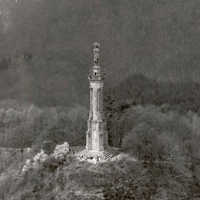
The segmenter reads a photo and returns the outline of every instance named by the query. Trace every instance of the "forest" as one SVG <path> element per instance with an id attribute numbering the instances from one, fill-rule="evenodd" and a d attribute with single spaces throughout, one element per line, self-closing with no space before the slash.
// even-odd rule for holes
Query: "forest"
<path id="1" fill-rule="evenodd" d="M 106 90 L 104 100 L 110 146 L 119 147 L 121 151 L 130 155 L 138 159 L 138 162 L 132 162 L 127 159 L 106 164 L 99 167 L 103 171 L 100 178 L 96 175 L 85 184 L 83 179 L 91 177 L 91 173 L 85 170 L 85 165 L 80 165 L 80 171 L 77 176 L 75 171 L 66 172 L 77 183 L 72 187 L 78 187 L 77 184 L 81 182 L 83 187 L 90 188 L 94 190 L 93 186 L 97 188 L 100 186 L 105 199 L 190 199 L 190 197 L 198 199 L 200 195 L 200 173 L 199 169 L 200 163 L 200 152 L 198 147 L 200 140 L 200 127 L 199 106 L 198 96 L 199 84 L 186 82 L 182 84 L 185 89 L 173 83 L 159 82 L 148 78 L 139 74 L 130 77 L 116 87 Z M 51 141 L 54 145 L 61 144 L 66 141 L 72 146 L 76 146 L 85 145 L 85 136 L 87 127 L 88 109 L 80 104 L 73 107 L 51 107 L 42 108 L 32 105 L 19 105 L 15 100 L 1 102 L 1 141 L 1 146 L 19 148 L 32 147 L 36 153 L 41 149 L 43 141 Z M 40 172 L 42 177 L 38 177 L 37 183 L 50 181 L 49 173 L 46 168 L 42 168 Z M 23 180 L 26 188 L 28 183 L 32 180 L 34 171 L 29 174 L 28 179 Z M 37 189 L 39 195 L 44 198 L 45 191 L 49 188 L 43 188 Z M 72 161 L 67 161 L 67 166 L 75 166 L 73 158 L 68 157 Z M 67 183 L 63 180 L 61 188 L 69 187 Z M 25 191 L 20 194 L 20 199 L 24 195 L 28 195 L 28 191 Z M 25 198 L 32 200 L 37 197 L 33 195 Z M 53 171 L 55 179 L 58 175 L 58 171 Z M 70 198 L 74 199 L 76 195 L 69 193 Z M 59 183 L 55 182 L 50 188 L 56 187 Z M 59 173 L 63 172 L 62 166 Z M 54 191 L 51 195 L 55 197 Z M 109 175 L 109 179 L 104 178 Z"/>

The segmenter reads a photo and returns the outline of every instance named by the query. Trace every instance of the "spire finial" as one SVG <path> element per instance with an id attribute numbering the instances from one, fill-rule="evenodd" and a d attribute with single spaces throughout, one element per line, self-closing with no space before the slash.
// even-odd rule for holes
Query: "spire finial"
<path id="1" fill-rule="evenodd" d="M 93 44 L 93 48 L 94 60 L 94 65 L 99 66 L 100 58 L 100 44 L 98 42 L 94 42 Z"/>

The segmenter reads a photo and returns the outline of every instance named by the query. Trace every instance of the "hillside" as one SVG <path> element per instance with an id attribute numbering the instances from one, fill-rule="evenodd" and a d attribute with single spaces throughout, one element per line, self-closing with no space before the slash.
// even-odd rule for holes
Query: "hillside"
<path id="1" fill-rule="evenodd" d="M 200 196 L 200 153 L 199 149 L 200 133 L 200 119 L 199 114 L 183 108 L 184 112 L 169 105 L 165 104 L 160 106 L 147 104 L 139 105 L 127 104 L 125 107 L 116 97 L 116 102 L 107 108 L 110 115 L 108 119 L 109 137 L 110 144 L 121 147 L 121 152 L 129 155 L 119 160 L 106 163 L 101 163 L 96 165 L 76 160 L 73 155 L 67 154 L 63 162 L 58 162 L 54 159 L 48 159 L 40 166 L 23 175 L 21 171 L 26 162 L 26 158 L 31 158 L 43 148 L 43 141 L 51 141 L 53 145 L 60 144 L 67 140 L 72 148 L 75 145 L 83 145 L 85 140 L 87 113 L 84 107 L 80 106 L 72 108 L 65 108 L 61 107 L 41 109 L 35 106 L 21 104 L 12 101 L 1 102 L 0 106 L 1 112 L 1 123 L 5 123 L 4 130 L 9 134 L 9 129 L 15 127 L 17 122 L 18 128 L 18 132 L 10 131 L 9 140 L 4 140 L 8 146 L 10 144 L 22 147 L 32 144 L 33 150 L 29 155 L 23 156 L 19 150 L 11 149 L 1 149 L 0 160 L 1 165 L 0 182 L 0 197 L 4 200 L 34 200 L 38 199 L 47 200 L 62 200 L 69 199 L 91 200 L 95 199 L 116 200 L 122 199 L 143 200 L 152 200 L 166 199 L 175 200 L 198 199 Z M 137 158 L 136 161 L 131 158 Z"/>
<path id="2" fill-rule="evenodd" d="M 6 147 L 28 147 L 35 144 L 40 145 L 42 140 L 52 140 L 57 143 L 67 140 L 72 145 L 83 145 L 85 141 L 84 137 L 87 129 L 88 109 L 86 106 L 76 104 L 72 106 L 61 106 L 57 105 L 53 106 L 40 107 L 31 103 L 15 100 L 7 99 L 0 102 L 0 145 Z M 179 113 L 181 115 L 186 115 L 190 112 L 198 116 L 200 113 L 200 95 L 199 97 L 200 84 L 195 82 L 182 82 L 178 83 L 162 82 L 150 79 L 140 74 L 134 74 L 125 79 L 116 86 L 108 88 L 105 88 L 105 111 L 108 123 L 109 139 L 116 133 L 114 129 L 120 118 L 134 106 L 139 105 L 145 106 L 154 105 L 160 108 L 162 112 L 168 112 L 170 111 Z M 119 141 L 113 145 L 119 146 L 122 143 Z M 123 130 L 119 129 L 120 135 L 123 133 Z M 113 144 L 112 140 L 109 144 Z M 88 104 L 89 99 L 87 99 Z"/>
<path id="3" fill-rule="evenodd" d="M 56 161 L 52 162 L 48 161 L 41 165 L 38 169 L 31 170 L 27 173 L 23 175 L 20 168 L 15 163 L 11 163 L 9 168 L 10 170 L 12 166 L 12 170 L 6 171 L 0 175 L 0 197 L 4 200 L 10 199 L 15 200 L 35 200 L 39 198 L 43 200 L 58 199 L 58 200 L 65 199 L 72 199 L 91 200 L 96 199 L 100 200 L 103 199 L 111 185 L 114 180 L 112 177 L 114 174 L 120 177 L 122 172 L 124 173 L 124 168 L 126 165 L 127 175 L 129 170 L 131 170 L 131 166 L 137 167 L 135 170 L 141 165 L 127 160 L 120 161 L 121 164 L 118 167 L 118 162 L 108 163 L 96 165 L 90 164 L 86 162 L 81 162 L 77 161 L 73 156 L 68 155 L 63 163 L 57 165 Z M 17 163 L 22 165 L 22 164 L 25 161 Z M 121 195 L 126 195 L 125 193 Z"/>
<path id="4" fill-rule="evenodd" d="M 154 79 L 151 79 L 141 74 L 133 74 L 128 77 L 122 81 L 114 87 L 108 88 L 105 89 L 105 99 L 106 109 L 114 108 L 119 110 L 119 112 L 124 110 L 128 108 L 133 105 L 146 105 L 150 104 L 154 105 L 161 106 L 165 104 L 169 107 L 167 109 L 178 110 L 181 112 L 194 111 L 192 112 L 200 113 L 200 95 L 199 93 L 200 85 L 198 82 L 192 81 L 168 82 L 162 81 L 158 81 Z"/>
<path id="5" fill-rule="evenodd" d="M 180 114 L 175 111 L 163 111 L 161 108 L 153 106 L 133 106 L 123 113 L 113 127 L 114 143 L 118 137 L 122 137 L 121 152 L 127 154 L 129 157 L 123 157 L 119 160 L 96 164 L 96 165 L 90 163 L 77 161 L 74 156 L 67 153 L 65 159 L 61 162 L 51 158 L 44 161 L 38 167 L 28 171 L 26 174 L 21 174 L 20 170 L 25 163 L 25 159 L 17 161 L 14 159 L 9 164 L 9 171 L 5 170 L 1 179 L 0 196 L 5 200 L 34 200 L 38 199 L 47 200 L 62 200 L 69 199 L 91 200 L 95 199 L 116 200 L 140 200 L 152 200 L 166 199 L 175 200 L 198 199 L 200 196 L 200 174 L 199 170 L 200 162 L 199 140 L 200 140 L 199 130 L 200 119 L 198 115 L 190 112 L 185 115 Z M 41 151 L 38 147 L 37 152 Z M 136 157 L 137 160 L 131 159 Z"/>
<path id="6" fill-rule="evenodd" d="M 10 100 L 0 101 L 0 115 L 1 129 L 0 136 L 1 146 L 15 148 L 11 149 L 0 149 L 0 161 L 1 165 L 0 180 L 0 198 L 4 200 L 54 200 L 76 199 L 91 200 L 95 199 L 116 200 L 123 199 L 142 200 L 158 199 L 183 200 L 200 197 L 200 152 L 198 147 L 200 139 L 200 119 L 199 114 L 190 108 L 198 108 L 199 104 L 194 103 L 193 98 L 187 98 L 191 93 L 195 94 L 198 89 L 198 83 L 195 88 L 191 82 L 188 86 L 188 91 L 183 98 L 177 91 L 168 96 L 168 92 L 164 93 L 159 82 L 137 75 L 128 79 L 116 87 L 111 89 L 110 96 L 106 96 L 106 112 L 108 121 L 109 141 L 110 145 L 119 146 L 122 152 L 130 155 L 120 160 L 96 165 L 76 160 L 75 157 L 67 154 L 64 162 L 58 162 L 54 159 L 48 160 L 38 167 L 31 170 L 26 174 L 22 174 L 21 171 L 28 158 L 33 158 L 44 146 L 44 141 L 50 141 L 54 147 L 66 140 L 71 146 L 84 145 L 88 113 L 84 106 L 78 105 L 71 107 L 38 107 L 32 104 Z M 155 102 L 154 95 L 149 95 L 149 91 L 155 91 L 163 92 L 158 94 L 164 94 L 161 105 Z M 23 155 L 18 148 L 31 147 L 33 151 L 28 155 Z M 178 99 L 185 103 L 180 104 L 172 99 Z M 164 89 L 171 89 L 171 85 Z M 137 161 L 131 159 L 137 157 Z M 126 87 L 131 85 L 135 87 Z"/>

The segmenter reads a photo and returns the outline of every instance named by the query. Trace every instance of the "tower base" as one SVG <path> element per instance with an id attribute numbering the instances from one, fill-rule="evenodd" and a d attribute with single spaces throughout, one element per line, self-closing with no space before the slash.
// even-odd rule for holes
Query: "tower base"
<path id="1" fill-rule="evenodd" d="M 108 147 L 110 148 L 106 148 L 106 150 L 100 151 L 89 150 L 85 149 L 77 153 L 76 156 L 80 161 L 87 161 L 95 164 L 98 163 L 110 161 L 112 160 L 112 158 L 118 154 L 118 150 L 113 148 Z"/>

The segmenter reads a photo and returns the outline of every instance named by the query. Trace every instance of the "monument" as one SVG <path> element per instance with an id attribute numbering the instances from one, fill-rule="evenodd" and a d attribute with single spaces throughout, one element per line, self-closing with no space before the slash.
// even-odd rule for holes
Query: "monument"
<path id="1" fill-rule="evenodd" d="M 86 150 L 95 152 L 97 153 L 101 151 L 104 151 L 108 145 L 107 139 L 106 121 L 104 116 L 103 103 L 103 96 L 104 78 L 104 74 L 100 65 L 100 44 L 96 42 L 95 41 L 93 51 L 94 59 L 94 63 L 92 68 L 89 73 L 88 80 L 89 78 L 90 98 L 90 107 L 88 123 L 88 129 L 86 135 Z"/>
<path id="2" fill-rule="evenodd" d="M 96 42 L 93 45 L 93 65 L 91 69 L 90 70 L 88 78 L 89 79 L 90 99 L 90 105 L 89 116 L 87 124 L 88 124 L 88 128 L 86 134 L 86 145 L 85 149 L 78 153 L 77 156 L 80 160 L 85 160 L 89 161 L 92 160 L 96 162 L 99 162 L 108 160 L 112 158 L 113 154 L 112 155 L 112 150 L 108 145 L 108 136 L 105 115 L 104 117 L 103 100 L 104 77 L 104 74 L 101 66 L 100 65 L 100 44 Z"/>

